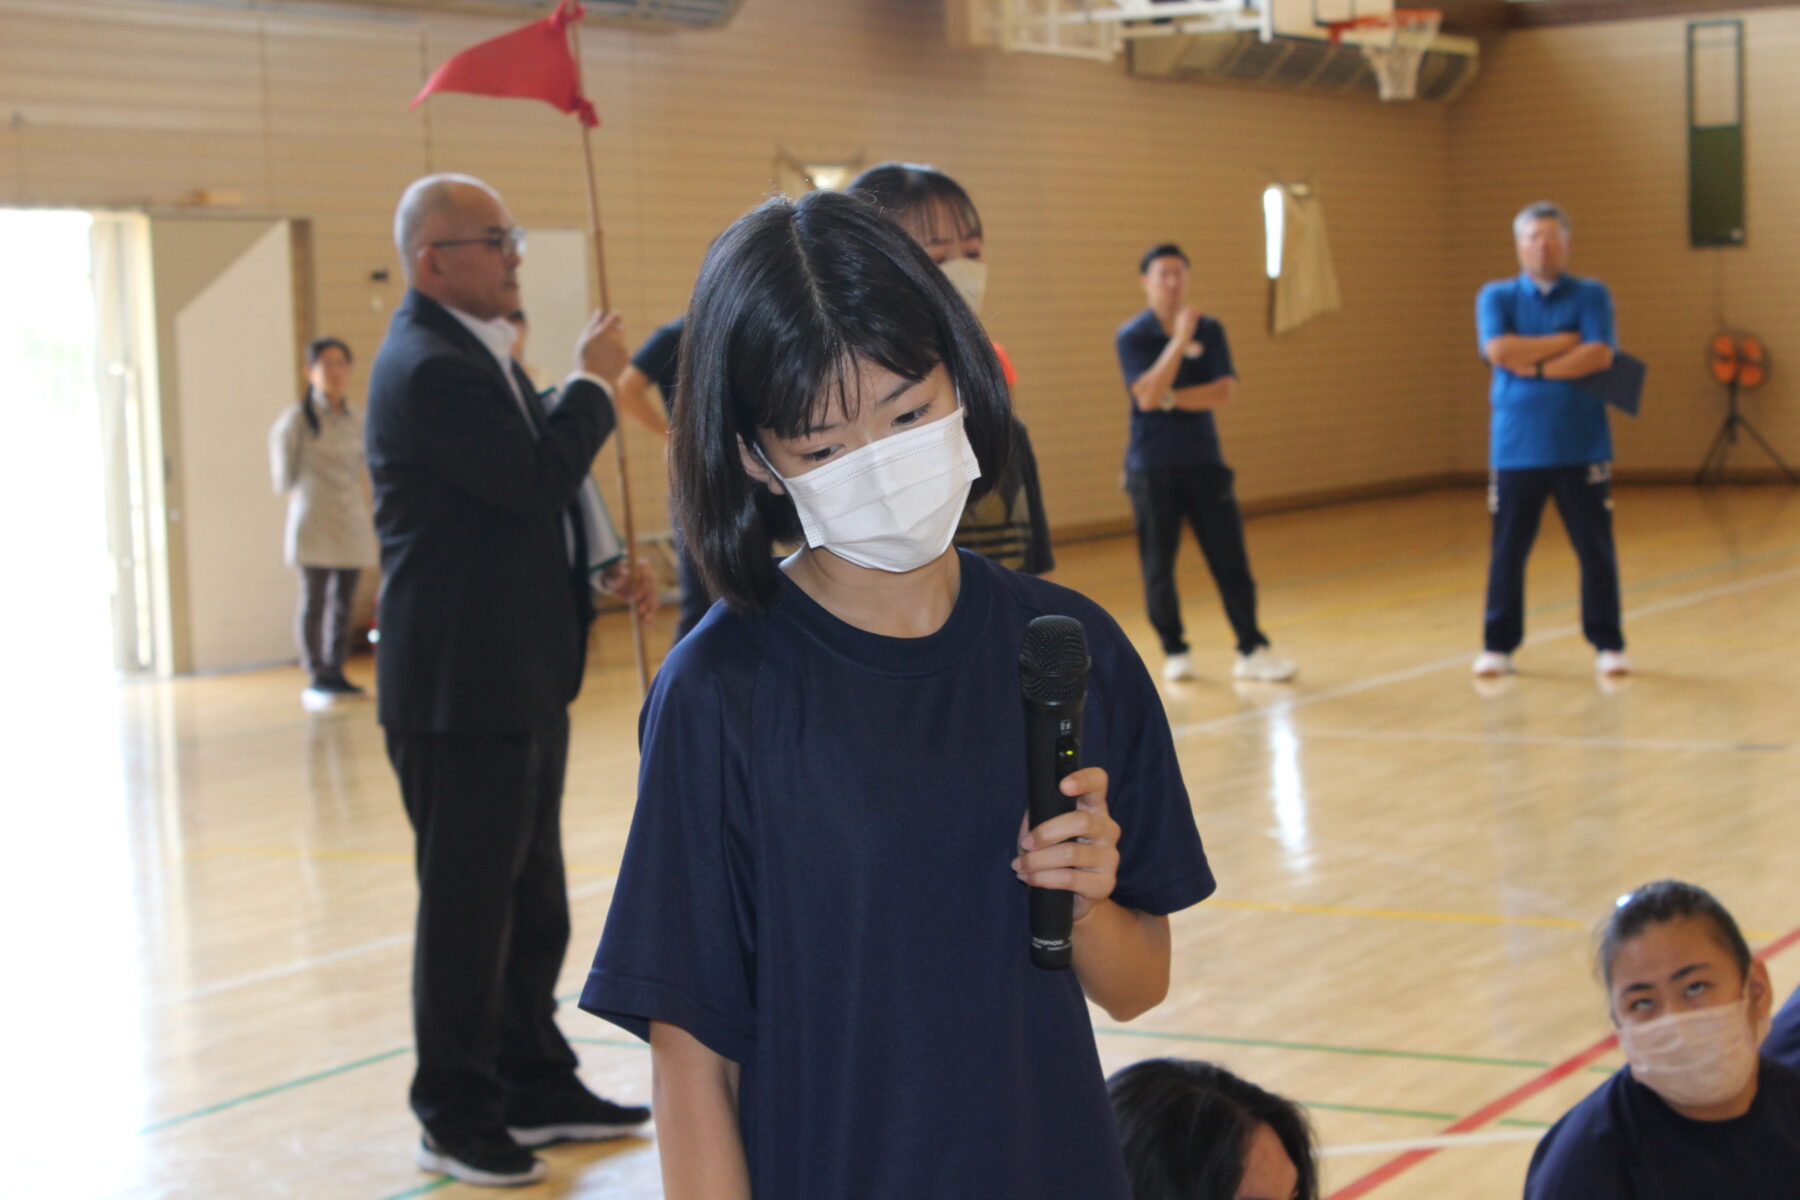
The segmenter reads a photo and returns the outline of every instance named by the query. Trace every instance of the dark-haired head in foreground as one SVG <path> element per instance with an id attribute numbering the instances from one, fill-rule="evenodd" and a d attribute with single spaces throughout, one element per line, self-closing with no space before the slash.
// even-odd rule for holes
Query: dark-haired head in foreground
<path id="1" fill-rule="evenodd" d="M 1244 1080 L 1216 1064 L 1176 1059 L 1154 1059 L 1131 1065 L 1114 1074 L 1107 1083 L 1135 1200 L 1318 1200 L 1318 1181 L 1310 1127 L 1298 1105 Z"/>

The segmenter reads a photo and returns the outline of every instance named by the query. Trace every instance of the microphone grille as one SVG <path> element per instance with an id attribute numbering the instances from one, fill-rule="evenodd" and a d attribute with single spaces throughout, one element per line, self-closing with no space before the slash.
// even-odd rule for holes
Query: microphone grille
<path id="1" fill-rule="evenodd" d="M 1079 699 L 1085 690 L 1085 678 L 1090 665 L 1084 629 L 1080 622 L 1068 616 L 1048 615 L 1031 620 L 1025 632 L 1019 659 L 1023 689 L 1027 698 L 1035 702 L 1051 704 L 1067 704 Z"/>

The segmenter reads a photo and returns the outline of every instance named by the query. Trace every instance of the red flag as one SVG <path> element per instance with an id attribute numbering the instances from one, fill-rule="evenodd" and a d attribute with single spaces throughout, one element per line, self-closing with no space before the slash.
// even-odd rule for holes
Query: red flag
<path id="1" fill-rule="evenodd" d="M 579 69 L 570 49 L 566 26 L 584 15 L 580 0 L 562 0 L 551 15 L 496 38 L 477 44 L 449 58 L 434 72 L 408 108 L 415 108 L 434 92 L 458 92 L 501 97 L 533 98 L 543 100 L 562 112 L 577 114 L 585 126 L 593 127 L 599 123 L 592 103 L 581 94 Z"/>

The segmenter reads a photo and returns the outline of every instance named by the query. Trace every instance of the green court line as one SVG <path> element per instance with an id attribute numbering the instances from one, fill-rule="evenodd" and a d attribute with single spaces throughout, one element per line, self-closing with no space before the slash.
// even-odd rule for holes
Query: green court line
<path id="1" fill-rule="evenodd" d="M 1240 1037 L 1104 1027 L 1095 1027 L 1096 1034 L 1114 1036 L 1265 1048 L 1484 1066 L 1544 1069 L 1551 1065 L 1546 1061 L 1373 1048 Z M 412 1052 L 412 1047 L 401 1047 L 366 1057 L 145 1125 L 137 1131 L 141 1136 L 321 1081 Z M 569 1037 L 570 1043 L 642 1051 L 649 1048 L 636 1038 Z M 1596 1066 L 1588 1069 L 1593 1073 L 1612 1074 L 1611 1068 Z M 1450 1114 L 1447 1119 L 1455 1120 L 1458 1114 Z"/>
<path id="2" fill-rule="evenodd" d="M 1544 1060 L 1518 1059 L 1346 1046 L 1241 1037 L 1096 1027 L 1095 1034 L 1314 1052 L 1487 1066 L 1544 1069 L 1554 1064 Z M 590 1037 L 568 1037 L 570 1043 L 647 1051 L 649 1046 L 639 1040 Z M 1610 1075 L 1616 1068 L 1604 1066 L 1593 1066 L 1586 1069 L 1591 1073 Z M 1456 1114 L 1448 1114 L 1448 1120 L 1458 1119 Z M 1526 1122 L 1534 1128 L 1540 1123 Z"/>
<path id="3" fill-rule="evenodd" d="M 1325 1044 L 1099 1027 L 1096 1034 L 1382 1057 L 1478 1065 L 1531 1068 L 1549 1065 L 1538 1060 L 1513 1059 L 1341 1046 Z M 146 1125 L 137 1132 L 145 1135 L 333 1077 L 412 1052 L 409 1046 L 372 1055 Z M 1305 1108 L 1367 1115 L 1450 1122 L 1459 1118 L 1456 1113 L 1325 1102 L 1302 1102 Z M 643 1051 L 649 1047 L 635 1039 L 593 1037 L 570 1037 L 570 1043 Z M 449 1176 L 383 1197 L 382 1200 L 404 1200 L 434 1192 L 455 1182 Z M 1524 1128 L 1546 1129 L 1550 1123 L 1516 1118 L 1503 1118 L 1498 1124 Z"/>
<path id="4" fill-rule="evenodd" d="M 423 1195 L 438 1190 L 455 1182 L 451 1177 L 446 1176 L 429 1183 L 395 1193 L 383 1198 L 383 1200 L 407 1200 L 407 1198 Z"/>
<path id="5" fill-rule="evenodd" d="M 1409 1118 L 1448 1122 L 1460 1119 L 1460 1114 L 1453 1113 L 1322 1102 L 1301 1102 L 1305 1108 L 1368 1115 Z M 1502 1118 L 1498 1124 L 1523 1128 L 1540 1129 L 1548 1128 L 1551 1123 L 1519 1118 Z"/>
<path id="6" fill-rule="evenodd" d="M 411 1052 L 410 1046 L 384 1052 L 259 1090 L 186 1113 L 166 1118 L 142 1127 L 137 1131 L 139 1135 L 148 1134 L 201 1117 L 211 1115 L 250 1102 L 287 1091 Z"/>
<path id="7" fill-rule="evenodd" d="M 1362 1056 L 1502 1067 L 1545 1069 L 1553 1065 L 1549 1061 L 1479 1056 L 1274 1040 L 1136 1029 L 1097 1027 L 1095 1033 L 1106 1035 L 1306 1051 Z"/>

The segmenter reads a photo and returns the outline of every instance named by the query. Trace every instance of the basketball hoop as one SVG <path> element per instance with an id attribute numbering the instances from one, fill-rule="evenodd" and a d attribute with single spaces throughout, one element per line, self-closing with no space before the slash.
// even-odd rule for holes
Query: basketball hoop
<path id="1" fill-rule="evenodd" d="M 1337 45 L 1348 38 L 1359 46 L 1377 80 L 1380 97 L 1383 101 L 1416 99 L 1418 77 L 1424 56 L 1435 39 L 1444 14 L 1435 10 L 1394 9 L 1391 13 L 1377 14 L 1326 23 L 1330 41 Z"/>

